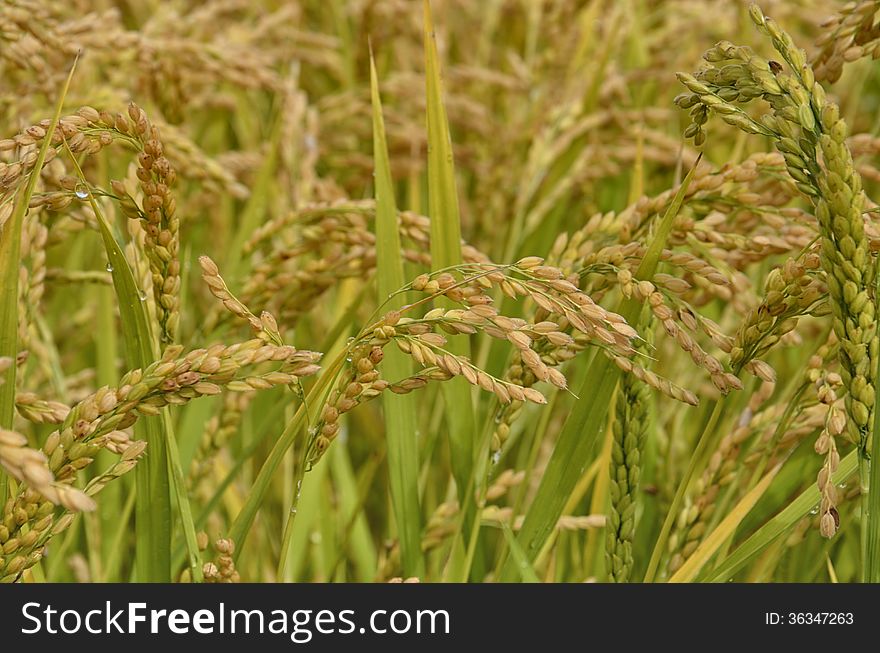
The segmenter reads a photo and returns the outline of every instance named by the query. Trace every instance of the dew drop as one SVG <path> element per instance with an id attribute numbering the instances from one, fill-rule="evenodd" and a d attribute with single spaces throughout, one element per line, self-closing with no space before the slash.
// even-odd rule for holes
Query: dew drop
<path id="1" fill-rule="evenodd" d="M 106 271 L 109 272 L 113 272 L 114 270 L 114 268 L 111 262 L 108 261 L 105 267 Z"/>
<path id="2" fill-rule="evenodd" d="M 847 485 L 846 483 L 840 483 L 837 487 L 840 489 L 846 489 Z"/>
<path id="3" fill-rule="evenodd" d="M 143 290 L 139 290 L 138 295 L 140 301 L 142 302 L 146 301 L 147 297 L 147 294 Z"/>
<path id="4" fill-rule="evenodd" d="M 89 194 L 88 188 L 85 184 L 77 183 L 74 189 L 74 194 L 80 199 L 84 199 L 88 198 Z"/>
<path id="5" fill-rule="evenodd" d="M 492 463 L 493 465 L 497 465 L 500 461 L 501 455 L 501 451 L 497 451 L 493 453 L 492 458 Z"/>
<path id="6" fill-rule="evenodd" d="M 819 511 L 818 506 L 814 506 L 810 511 L 810 515 L 817 515 Z"/>

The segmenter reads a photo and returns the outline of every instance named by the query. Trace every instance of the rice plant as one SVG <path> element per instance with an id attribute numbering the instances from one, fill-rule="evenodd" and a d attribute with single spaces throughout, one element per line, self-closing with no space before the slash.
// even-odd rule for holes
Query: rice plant
<path id="1" fill-rule="evenodd" d="M 243 1 L 2 0 L 0 17 L 0 579 L 4 582 L 384 582 L 406 580 L 437 582 L 880 582 L 880 443 L 876 442 L 880 225 L 873 195 L 879 190 L 880 2 L 778 2 L 507 0 Z"/>

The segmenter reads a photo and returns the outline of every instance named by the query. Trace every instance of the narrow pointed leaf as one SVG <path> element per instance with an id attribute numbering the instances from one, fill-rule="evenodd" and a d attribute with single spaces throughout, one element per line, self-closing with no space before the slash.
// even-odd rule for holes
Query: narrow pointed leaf
<path id="1" fill-rule="evenodd" d="M 424 1 L 424 17 L 425 61 L 428 143 L 428 201 L 431 224 L 431 258 L 433 270 L 459 265 L 462 261 L 460 213 L 455 179 L 454 160 L 448 121 L 442 95 L 442 79 L 429 0 Z M 447 407 L 447 422 L 452 470 L 460 495 L 464 493 L 472 472 L 474 455 L 476 422 L 474 414 L 471 390 L 464 379 L 454 379 L 442 385 L 443 397 Z M 467 339 L 452 338 L 447 348 L 455 355 L 469 356 L 470 348 Z M 470 510 L 472 502 L 467 497 L 459 496 L 466 510 Z M 441 299 L 438 305 L 452 307 L 451 303 Z"/>
<path id="2" fill-rule="evenodd" d="M 136 569 L 138 581 L 147 582 L 170 582 L 172 573 L 171 564 L 173 524 L 171 494 L 175 495 L 187 546 L 192 578 L 197 582 L 202 581 L 202 571 L 195 530 L 170 416 L 166 408 L 159 417 L 144 417 L 135 424 L 135 432 L 147 442 L 147 453 L 135 469 L 136 499 Z M 127 362 L 132 367 L 145 368 L 158 358 L 158 344 L 155 339 L 144 302 L 144 291 L 139 288 L 123 251 L 113 235 L 109 223 L 90 191 L 89 202 L 95 214 L 110 266 L 114 288 L 119 306 Z M 68 154 L 81 181 L 85 184 L 85 178 L 74 156 L 68 149 Z"/>
<path id="3" fill-rule="evenodd" d="M 419 459 L 417 444 L 417 417 L 414 395 L 384 392 L 383 401 L 391 498 L 400 540 L 402 564 L 406 576 L 419 576 L 424 570 L 421 549 L 421 512 L 419 503 L 418 484 Z M 371 86 L 376 209 L 377 282 L 378 301 L 379 305 L 404 285 L 404 276 L 396 208 L 375 64 L 371 56 Z M 386 348 L 382 366 L 385 377 L 395 381 L 408 377 L 412 372 L 411 360 L 395 346 Z M 404 295 L 397 295 L 386 306 L 390 311 L 403 305 Z"/>
<path id="4" fill-rule="evenodd" d="M 7 357 L 14 360 L 18 353 L 18 320 L 19 269 L 21 256 L 21 236 L 25 217 L 58 123 L 69 87 L 76 68 L 77 60 L 75 60 L 59 94 L 51 121 L 48 126 L 32 170 L 25 185 L 17 195 L 12 214 L 0 229 L 0 357 Z M 2 374 L 0 385 L 0 428 L 11 429 L 13 424 L 15 393 L 16 366 L 13 362 Z M 7 488 L 6 474 L 0 468 L 0 504 L 5 503 Z"/>

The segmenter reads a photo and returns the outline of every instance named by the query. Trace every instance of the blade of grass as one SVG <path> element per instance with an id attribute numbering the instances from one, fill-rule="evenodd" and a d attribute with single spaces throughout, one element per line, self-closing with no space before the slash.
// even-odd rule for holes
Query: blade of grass
<path id="1" fill-rule="evenodd" d="M 610 479 L 610 474 L 597 474 L 591 497 L 589 510 L 590 514 L 607 514 L 610 507 L 609 493 Z M 600 548 L 604 550 L 604 546 L 606 534 L 606 528 L 600 529 L 590 529 L 587 533 L 587 541 L 584 551 L 584 559 L 586 564 L 590 566 L 604 556 L 599 555 Z M 612 457 L 613 439 L 613 431 L 609 422 L 609 427 L 607 428 L 600 453 L 596 461 L 599 469 L 605 470 L 609 468 Z M 600 574 L 603 567 L 600 562 L 594 575 Z"/>
<path id="2" fill-rule="evenodd" d="M 126 550 L 123 544 L 126 536 L 129 532 L 129 524 L 135 504 L 136 495 L 133 491 L 126 499 L 125 504 L 116 516 L 117 524 L 114 534 L 111 539 L 108 531 L 105 536 L 109 543 L 109 547 L 103 571 L 104 575 L 100 582 L 118 582 L 122 580 L 120 573 L 121 559 L 122 554 Z"/>
<path id="3" fill-rule="evenodd" d="M 111 289 L 104 287 L 97 288 L 98 302 L 95 343 L 96 351 L 96 379 L 99 386 L 116 386 L 118 381 L 116 366 L 118 355 L 118 342 L 115 315 L 114 293 Z M 102 543 L 102 553 L 107 561 L 113 552 L 113 542 L 109 536 L 117 527 L 123 503 L 125 487 L 122 483 L 110 483 L 102 492 L 98 508 L 101 523 Z M 100 468 L 105 469 L 110 468 L 115 455 L 105 449 L 98 453 L 96 460 Z M 108 570 L 104 570 L 103 578 L 105 582 L 111 577 Z"/>
<path id="4" fill-rule="evenodd" d="M 188 554 L 190 574 L 194 582 L 199 583 L 203 582 L 203 575 L 201 559 L 194 522 L 187 492 L 186 478 L 182 466 L 169 410 L 162 410 L 163 429 L 166 439 L 168 470 L 171 484 L 171 488 L 175 498 Z M 170 559 L 173 544 L 169 538 L 168 546 Z"/>
<path id="5" fill-rule="evenodd" d="M 170 560 L 171 512 L 165 444 L 160 422 L 149 418 L 139 419 L 134 428 L 136 435 L 148 443 L 148 453 L 135 470 L 136 495 L 136 578 L 142 582 L 171 582 Z M 148 319 L 140 300 L 141 294 L 124 254 L 114 237 L 104 215 L 90 194 L 90 198 L 110 265 L 113 269 L 112 278 L 119 306 L 126 359 L 130 367 L 144 369 L 158 357 L 157 348 Z"/>
<path id="6" fill-rule="evenodd" d="M 712 532 L 704 539 L 693 553 L 668 581 L 671 583 L 682 583 L 691 582 L 696 575 L 727 539 L 733 536 L 744 518 L 767 489 L 781 467 L 782 462 L 764 476 L 758 484 L 742 497 L 738 504 L 732 509 Z"/>
<path id="7" fill-rule="evenodd" d="M 518 539 L 529 559 L 534 561 L 553 530 L 573 489 L 584 472 L 599 434 L 603 432 L 610 403 L 620 372 L 616 365 L 600 351 L 596 351 L 590 360 L 587 372 L 577 393 L 579 399 L 566 419 L 534 498 L 526 514 Z M 635 275 L 637 279 L 652 279 L 690 182 L 698 165 L 699 159 L 684 180 L 662 218 Z M 629 323 L 634 323 L 642 306 L 635 300 L 623 300 L 619 311 Z M 518 573 L 514 562 L 508 559 L 501 576 L 502 581 L 511 582 Z"/>
<path id="8" fill-rule="evenodd" d="M 144 436 L 148 446 L 148 453 L 136 468 L 136 566 L 138 579 L 143 582 L 170 582 L 173 522 L 171 510 L 171 493 L 175 494 L 189 554 L 192 578 L 197 582 L 202 582 L 201 561 L 183 474 L 169 413 L 165 408 L 160 419 L 143 418 L 135 424 L 135 432 Z M 96 218 L 112 271 L 111 275 L 119 306 L 124 341 L 130 366 L 144 369 L 158 357 L 158 344 L 154 337 L 140 290 L 122 249 L 113 235 L 109 224 L 93 195 L 78 162 L 65 141 L 68 155 L 82 184 L 88 189 L 88 199 Z"/>
<path id="9" fill-rule="evenodd" d="M 528 558 L 518 542 L 508 523 L 502 521 L 501 526 L 510 551 L 511 557 L 520 573 L 522 581 L 529 583 L 539 583 L 540 581 Z"/>
<path id="10" fill-rule="evenodd" d="M 790 529 L 810 512 L 820 502 L 820 493 L 814 483 L 776 515 L 757 530 L 712 570 L 698 576 L 696 581 L 725 582 L 729 580 L 753 558 L 773 542 L 776 538 Z M 857 452 L 853 451 L 842 459 L 838 468 L 833 477 L 833 483 L 838 484 L 844 482 L 856 471 L 858 464 Z"/>
<path id="11" fill-rule="evenodd" d="M 442 97 L 442 80 L 429 0 L 424 0 L 424 32 L 428 149 L 428 199 L 431 239 L 430 244 L 432 267 L 438 269 L 459 265 L 462 261 L 460 217 L 452 148 L 448 120 Z M 469 533 L 474 517 L 473 498 L 464 494 L 473 470 L 476 425 L 471 390 L 464 379 L 457 378 L 442 384 L 442 392 L 447 411 L 447 422 L 452 473 L 457 485 L 461 505 L 467 516 L 465 532 Z M 450 339 L 448 348 L 453 355 L 470 357 L 470 344 L 465 338 Z M 440 299 L 439 306 L 454 307 L 446 299 Z"/>
<path id="12" fill-rule="evenodd" d="M 392 504 L 399 535 L 403 570 L 406 577 L 419 576 L 425 571 L 421 549 L 421 512 L 418 488 L 419 459 L 417 437 L 417 418 L 415 398 L 412 394 L 399 395 L 387 392 L 382 395 L 386 425 L 385 432 Z M 379 305 L 404 285 L 403 263 L 394 193 L 386 141 L 383 115 L 375 64 L 371 53 L 370 57 L 376 211 L 377 287 Z M 385 374 L 392 379 L 404 379 L 412 373 L 411 359 L 396 347 L 388 347 L 382 363 Z M 403 305 L 406 296 L 399 294 L 389 301 L 388 309 L 393 310 Z"/>
<path id="13" fill-rule="evenodd" d="M 0 233 L 0 356 L 14 359 L 18 353 L 18 320 L 19 267 L 21 256 L 21 235 L 25 217 L 58 123 L 79 56 L 76 56 L 56 102 L 53 116 L 48 126 L 33 168 L 23 189 L 18 195 L 13 211 Z M 13 424 L 16 375 L 16 365 L 12 364 L 4 371 L 0 388 L 0 428 L 11 429 Z M 4 503 L 7 496 L 7 475 L 0 468 L 0 503 Z"/>
<path id="14" fill-rule="evenodd" d="M 340 529 L 340 546 L 336 553 L 331 573 L 335 575 L 337 568 L 346 561 L 346 551 L 349 550 L 355 575 L 353 579 L 358 582 L 369 582 L 374 578 L 377 562 L 375 547 L 369 529 L 367 516 L 364 512 L 364 506 L 369 496 L 373 481 L 382 459 L 381 455 L 373 455 L 360 466 L 358 477 L 354 474 L 347 447 L 339 446 L 330 449 L 330 461 L 334 484 L 338 489 L 341 511 L 344 522 Z"/>

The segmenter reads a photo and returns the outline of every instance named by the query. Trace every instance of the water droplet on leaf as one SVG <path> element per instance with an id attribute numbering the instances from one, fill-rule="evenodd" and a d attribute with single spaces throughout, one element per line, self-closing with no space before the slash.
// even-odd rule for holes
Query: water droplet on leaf
<path id="1" fill-rule="evenodd" d="M 106 265 L 106 271 L 112 273 L 114 270 L 114 268 L 111 262 L 108 261 Z"/>
<path id="2" fill-rule="evenodd" d="M 89 195 L 88 187 L 84 184 L 80 183 L 75 186 L 74 191 L 75 195 L 80 199 L 87 199 Z"/>

